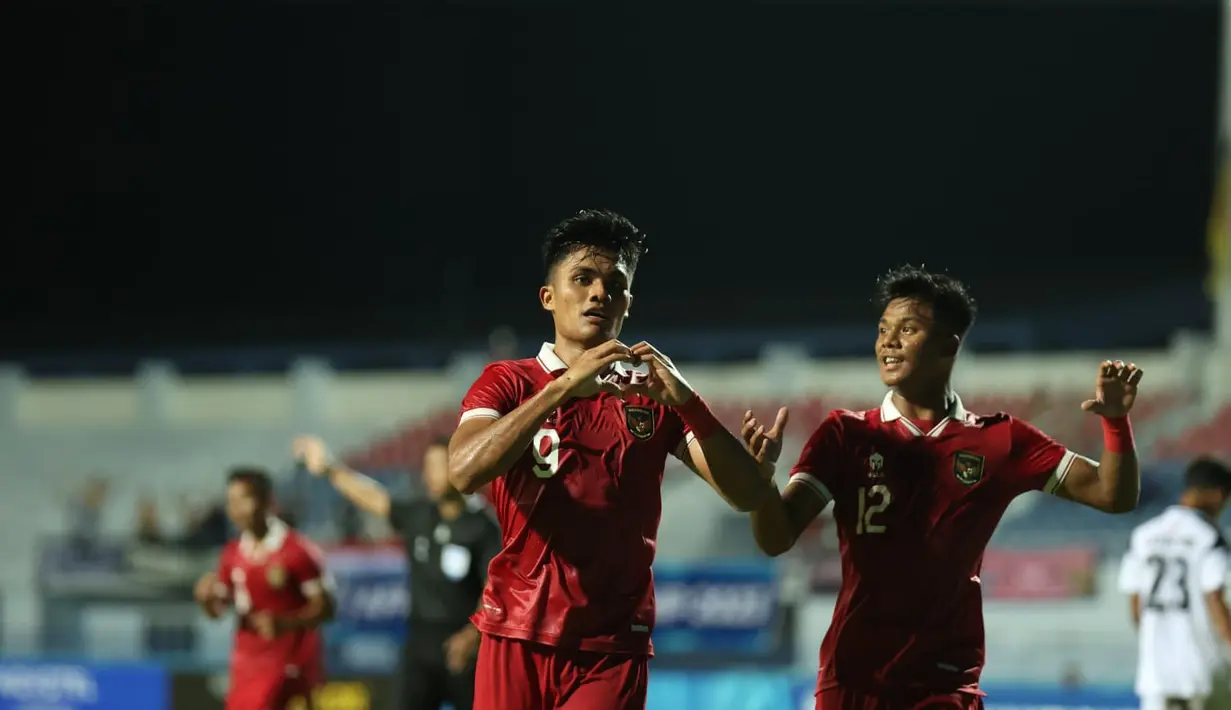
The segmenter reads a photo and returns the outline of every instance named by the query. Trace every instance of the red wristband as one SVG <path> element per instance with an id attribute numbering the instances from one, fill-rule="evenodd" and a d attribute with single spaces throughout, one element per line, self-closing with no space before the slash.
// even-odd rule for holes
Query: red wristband
<path id="1" fill-rule="evenodd" d="M 703 440 L 723 428 L 722 424 L 718 421 L 702 398 L 695 393 L 692 398 L 683 404 L 675 408 L 685 425 L 698 440 Z"/>
<path id="2" fill-rule="evenodd" d="M 1103 418 L 1102 423 L 1104 446 L 1105 450 L 1117 454 L 1135 450 L 1135 444 L 1131 424 L 1128 416 L 1116 418 Z"/>

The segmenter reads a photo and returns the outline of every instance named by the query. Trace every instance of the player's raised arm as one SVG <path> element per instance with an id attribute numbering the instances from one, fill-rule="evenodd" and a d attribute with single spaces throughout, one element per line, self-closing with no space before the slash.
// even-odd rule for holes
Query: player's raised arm
<path id="1" fill-rule="evenodd" d="M 1141 484 L 1140 470 L 1129 418 L 1143 374 L 1134 364 L 1117 361 L 1104 361 L 1099 367 L 1094 398 L 1082 403 L 1082 409 L 1102 417 L 1104 447 L 1102 455 L 1098 463 L 1076 455 L 1057 480 L 1057 495 L 1105 512 L 1122 513 L 1134 510 L 1139 500 Z"/>
<path id="2" fill-rule="evenodd" d="M 750 512 L 777 493 L 762 474 L 759 464 L 739 439 L 725 428 L 714 416 L 702 399 L 683 378 L 671 360 L 649 343 L 642 342 L 633 346 L 632 353 L 638 361 L 648 364 L 648 374 L 645 380 L 625 388 L 626 393 L 641 394 L 673 409 L 681 419 L 688 434 L 683 447 L 677 453 L 683 462 L 714 489 L 732 507 L 741 512 Z"/>
<path id="3" fill-rule="evenodd" d="M 840 464 L 841 440 L 841 420 L 833 412 L 813 434 L 803 449 L 784 492 L 773 496 L 752 512 L 751 519 L 753 534 L 759 549 L 771 556 L 778 556 L 791 549 L 800 535 L 823 510 L 833 497 L 831 490 Z M 786 423 L 784 410 L 769 432 L 765 432 L 751 412 L 747 412 L 741 433 L 748 447 L 770 471 L 781 449 L 781 423 Z"/>
<path id="4" fill-rule="evenodd" d="M 343 497 L 362 510 L 384 518 L 389 516 L 391 508 L 391 499 L 386 488 L 376 481 L 335 461 L 321 439 L 310 436 L 302 436 L 295 439 L 292 444 L 292 454 L 312 475 L 327 478 Z"/>
<path id="5" fill-rule="evenodd" d="M 614 339 L 585 352 L 558 378 L 520 404 L 514 405 L 519 382 L 500 362 L 490 365 L 464 398 L 461 420 L 449 446 L 449 482 L 465 494 L 474 493 L 509 470 L 528 447 L 533 437 L 551 413 L 569 399 L 587 397 L 603 390 L 616 391 L 615 386 L 599 381 L 598 374 L 617 362 L 634 360 L 628 347 Z"/>

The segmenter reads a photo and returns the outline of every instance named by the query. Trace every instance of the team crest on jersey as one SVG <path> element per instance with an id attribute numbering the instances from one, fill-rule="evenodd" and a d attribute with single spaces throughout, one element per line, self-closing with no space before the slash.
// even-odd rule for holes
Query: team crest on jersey
<path id="1" fill-rule="evenodd" d="M 640 440 L 646 440 L 653 436 L 655 428 L 655 421 L 653 409 L 645 407 L 625 405 L 624 409 L 627 428 L 634 437 Z"/>
<path id="2" fill-rule="evenodd" d="M 971 486 L 980 481 L 983 475 L 985 456 L 963 451 L 958 451 L 954 458 L 954 474 L 957 480 L 964 485 Z"/>
<path id="3" fill-rule="evenodd" d="M 279 589 L 285 585 L 286 581 L 286 572 L 281 566 L 273 565 L 268 568 L 266 573 L 267 581 L 272 588 Z"/>

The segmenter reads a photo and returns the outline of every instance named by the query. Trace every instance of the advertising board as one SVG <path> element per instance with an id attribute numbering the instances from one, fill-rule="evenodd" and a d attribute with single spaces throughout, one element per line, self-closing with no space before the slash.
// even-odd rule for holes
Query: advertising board
<path id="1" fill-rule="evenodd" d="M 168 697 L 166 673 L 159 667 L 151 664 L 89 664 L 38 662 L 0 662 L 0 710 L 135 710 L 166 710 Z"/>

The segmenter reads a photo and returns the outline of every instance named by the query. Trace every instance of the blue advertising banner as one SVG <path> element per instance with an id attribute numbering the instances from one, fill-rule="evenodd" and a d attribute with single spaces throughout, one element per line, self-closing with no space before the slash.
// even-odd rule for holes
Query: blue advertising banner
<path id="1" fill-rule="evenodd" d="M 168 678 L 162 668 L 151 664 L 107 665 L 38 662 L 24 663 L 0 662 L 0 710 L 45 710 L 50 707 L 59 710 L 165 710 L 169 705 Z"/>
<path id="2" fill-rule="evenodd" d="M 653 638 L 656 649 L 663 654 L 706 652 L 711 654 L 736 652 L 756 654 L 769 652 L 774 647 L 779 607 L 777 568 L 768 560 L 725 562 L 659 563 L 654 566 L 657 606 L 657 619 Z"/>
<path id="3" fill-rule="evenodd" d="M 405 638 L 407 614 L 410 602 L 405 554 L 400 547 L 385 546 L 339 548 L 326 551 L 326 564 L 336 579 L 338 606 L 335 618 L 327 628 L 326 636 L 331 658 L 349 668 L 376 672 L 393 670 L 396 666 L 400 647 Z"/>
<path id="4" fill-rule="evenodd" d="M 777 573 L 775 565 L 765 560 L 685 563 L 660 562 L 654 565 L 658 615 L 653 639 L 658 653 L 666 655 L 689 653 L 756 655 L 767 653 L 775 644 L 779 605 Z M 397 546 L 340 547 L 326 551 L 327 563 L 337 580 L 339 607 L 327 637 L 337 660 L 348 666 L 373 671 L 393 667 L 396 649 L 404 641 L 406 615 L 410 603 L 404 552 Z"/>
<path id="5" fill-rule="evenodd" d="M 734 672 L 696 673 L 663 671 L 651 673 L 646 710 L 813 710 L 815 706 L 815 677 L 773 672 Z M 1095 688 L 1066 690 L 1055 687 L 1023 686 L 991 686 L 984 689 L 988 694 L 985 706 L 990 710 L 1135 710 L 1140 706 L 1137 697 L 1128 688 Z"/>

